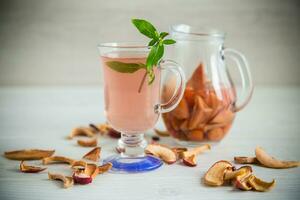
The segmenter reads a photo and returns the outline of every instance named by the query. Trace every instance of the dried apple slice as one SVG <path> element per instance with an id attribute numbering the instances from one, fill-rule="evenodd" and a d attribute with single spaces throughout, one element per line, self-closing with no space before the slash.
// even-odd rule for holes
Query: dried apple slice
<path id="1" fill-rule="evenodd" d="M 212 109 L 207 106 L 200 96 L 196 96 L 195 101 L 195 102 L 191 116 L 188 124 L 188 128 L 191 130 L 197 128 L 198 125 L 201 124 L 205 123 L 209 117 L 212 111 Z"/>
<path id="2" fill-rule="evenodd" d="M 87 164 L 85 169 L 82 171 L 83 170 L 75 171 L 73 174 L 73 178 L 75 183 L 82 184 L 87 184 L 91 183 L 94 178 L 95 178 L 98 173 L 98 168 L 96 164 L 92 164 L 91 163 Z"/>
<path id="3" fill-rule="evenodd" d="M 223 185 L 224 181 L 224 177 L 225 171 L 233 167 L 231 163 L 227 161 L 223 160 L 216 162 L 206 173 L 204 177 L 204 182 L 206 185 L 213 186 L 218 186 Z"/>
<path id="4" fill-rule="evenodd" d="M 187 83 L 187 87 L 191 87 L 192 88 L 196 91 L 203 91 L 205 89 L 205 85 L 206 79 L 203 65 L 204 64 L 200 63 L 193 73 L 190 79 Z"/>
<path id="5" fill-rule="evenodd" d="M 80 161 L 76 161 L 72 164 L 71 168 L 75 171 L 84 171 L 86 169 L 87 165 L 88 164 L 84 161 L 78 160 Z"/>
<path id="6" fill-rule="evenodd" d="M 177 159 L 181 159 L 183 156 L 183 152 L 187 151 L 188 149 L 185 147 L 175 147 L 171 148 L 172 151 L 176 153 L 177 157 Z"/>
<path id="7" fill-rule="evenodd" d="M 258 161 L 263 165 L 270 168 L 285 168 L 298 167 L 300 164 L 300 162 L 298 161 L 285 161 L 277 160 L 276 158 L 272 157 L 265 152 L 261 147 L 257 147 L 255 150 L 255 154 Z"/>
<path id="8" fill-rule="evenodd" d="M 113 166 L 112 163 L 108 162 L 109 163 L 106 163 L 100 166 L 98 166 L 98 174 L 102 174 L 110 170 L 112 167 Z"/>
<path id="9" fill-rule="evenodd" d="M 221 140 L 224 136 L 224 133 L 222 128 L 217 128 L 210 130 L 207 134 L 207 138 L 212 141 L 217 141 Z"/>
<path id="10" fill-rule="evenodd" d="M 21 150 L 5 152 L 4 155 L 7 158 L 13 160 L 38 160 L 43 159 L 43 158 L 52 156 L 54 154 L 55 150 L 50 150 L 32 149 L 24 149 L 26 150 Z"/>
<path id="11" fill-rule="evenodd" d="M 96 147 L 90 151 L 83 156 L 84 159 L 86 159 L 97 162 L 98 160 L 99 162 L 101 150 L 101 147 Z"/>
<path id="12" fill-rule="evenodd" d="M 239 177 L 242 177 L 248 174 L 251 174 L 252 172 L 252 168 L 249 166 L 243 166 L 236 170 L 229 170 L 225 171 L 224 178 L 224 180 L 228 180 L 235 179 Z"/>
<path id="13" fill-rule="evenodd" d="M 176 108 L 172 111 L 172 114 L 178 119 L 187 119 L 189 116 L 189 109 L 187 101 L 183 98 L 179 103 Z"/>
<path id="14" fill-rule="evenodd" d="M 203 152 L 208 150 L 212 148 L 211 147 L 209 144 L 205 144 L 205 145 L 200 146 L 192 149 L 192 150 L 185 151 L 182 153 L 183 163 L 188 166 L 193 167 L 197 165 L 197 161 L 196 156 Z"/>
<path id="15" fill-rule="evenodd" d="M 237 156 L 238 157 L 234 157 L 234 159 L 235 163 L 242 164 L 256 164 L 260 162 L 255 158 L 257 157 L 251 157 Z"/>
<path id="16" fill-rule="evenodd" d="M 275 186 L 275 182 L 274 178 L 271 182 L 266 182 L 258 178 L 253 175 L 249 177 L 248 181 L 249 185 L 251 185 L 252 188 L 257 191 L 263 192 L 267 191 L 271 189 Z"/>
<path id="17" fill-rule="evenodd" d="M 80 140 L 82 139 L 77 140 L 78 145 L 82 146 L 83 147 L 93 147 L 97 146 L 97 138 L 94 138 L 90 140 Z"/>
<path id="18" fill-rule="evenodd" d="M 154 129 L 154 131 L 158 136 L 165 137 L 169 137 L 170 135 L 171 134 L 167 131 L 163 131 L 156 129 Z"/>
<path id="19" fill-rule="evenodd" d="M 71 165 L 76 161 L 73 159 L 62 156 L 52 156 L 50 157 L 43 158 L 42 162 L 43 162 L 44 165 L 55 163 L 63 163 Z"/>
<path id="20" fill-rule="evenodd" d="M 195 129 L 197 130 L 193 130 L 189 132 L 188 132 L 187 136 L 188 140 L 193 141 L 203 141 L 204 139 L 204 132 L 202 130 L 198 129 L 199 130 Z"/>
<path id="21" fill-rule="evenodd" d="M 94 137 L 95 133 L 96 133 L 94 129 L 90 127 L 76 127 L 78 128 L 74 128 L 71 132 L 68 137 L 68 139 L 71 139 L 75 137 L 76 136 L 81 136 Z"/>
<path id="22" fill-rule="evenodd" d="M 226 124 L 231 123 L 234 118 L 234 116 L 235 116 L 233 112 L 229 110 L 224 110 L 220 112 L 210 121 L 210 123 L 219 124 L 223 123 Z"/>
<path id="23" fill-rule="evenodd" d="M 157 144 L 150 144 L 146 147 L 145 151 L 147 154 L 151 154 L 152 155 L 160 158 L 165 162 L 168 164 L 172 164 L 176 162 L 177 159 L 176 154 L 176 153 L 169 148 L 168 147 Z"/>
<path id="24" fill-rule="evenodd" d="M 234 186 L 239 189 L 242 190 L 243 190 L 247 191 L 252 190 L 252 186 L 250 185 L 248 181 L 249 179 L 252 175 L 251 173 L 249 174 L 245 174 L 237 177 L 233 182 Z"/>
<path id="25" fill-rule="evenodd" d="M 73 178 L 68 176 L 65 176 L 61 174 L 53 174 L 49 172 L 48 171 L 48 176 L 50 180 L 59 180 L 63 182 L 63 187 L 66 188 L 72 187 L 74 183 Z"/>
<path id="26" fill-rule="evenodd" d="M 38 173 L 45 170 L 46 169 L 48 168 L 45 168 L 34 166 L 25 165 L 23 160 L 22 162 L 21 160 L 20 167 L 20 171 L 24 173 Z"/>

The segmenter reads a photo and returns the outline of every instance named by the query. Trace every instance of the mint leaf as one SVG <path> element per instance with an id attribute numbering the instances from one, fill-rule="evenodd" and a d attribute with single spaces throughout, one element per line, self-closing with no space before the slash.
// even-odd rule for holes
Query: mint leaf
<path id="1" fill-rule="evenodd" d="M 166 32 L 161 32 L 159 36 L 162 40 L 164 38 L 168 35 L 170 34 Z"/>
<path id="2" fill-rule="evenodd" d="M 148 70 L 154 66 L 158 64 L 156 63 L 162 58 L 164 51 L 164 46 L 159 44 L 157 44 L 152 47 L 150 52 L 147 58 L 146 64 L 147 68 L 147 70 Z"/>
<path id="3" fill-rule="evenodd" d="M 168 45 L 174 44 L 177 42 L 175 40 L 171 39 L 167 39 L 163 41 L 163 44 Z"/>
<path id="4" fill-rule="evenodd" d="M 152 39 L 148 44 L 148 46 L 153 46 L 157 41 L 157 39 Z"/>
<path id="5" fill-rule="evenodd" d="M 144 64 L 140 63 L 125 63 L 117 61 L 107 61 L 106 64 L 109 67 L 113 70 L 122 73 L 133 73 L 140 69 L 144 68 L 145 70 L 146 66 Z"/>
<path id="6" fill-rule="evenodd" d="M 139 31 L 139 32 L 148 37 L 153 39 L 156 38 L 157 38 L 157 34 L 158 34 L 154 26 L 149 22 L 145 20 L 139 19 L 132 19 L 132 22 Z"/>

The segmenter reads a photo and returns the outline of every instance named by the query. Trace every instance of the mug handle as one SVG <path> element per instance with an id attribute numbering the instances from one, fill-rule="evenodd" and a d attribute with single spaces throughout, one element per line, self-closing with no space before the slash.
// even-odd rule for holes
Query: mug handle
<path id="1" fill-rule="evenodd" d="M 242 103 L 237 103 L 234 108 L 233 112 L 237 112 L 244 108 L 249 102 L 252 96 L 253 92 L 253 83 L 251 73 L 250 71 L 248 62 L 244 55 L 238 51 L 233 49 L 227 48 L 224 49 L 224 55 L 226 59 L 227 57 L 231 59 L 237 64 L 241 78 L 242 82 L 242 87 L 241 98 L 238 100 Z"/>
<path id="2" fill-rule="evenodd" d="M 158 63 L 158 67 L 163 71 L 163 70 L 168 71 L 175 74 L 177 80 L 176 83 L 176 87 L 172 96 L 166 103 L 161 103 L 157 105 L 156 104 L 155 111 L 157 113 L 164 113 L 169 112 L 175 108 L 179 103 L 183 96 L 185 89 L 185 84 L 186 82 L 185 75 L 180 65 L 174 61 L 172 60 L 162 60 Z"/>

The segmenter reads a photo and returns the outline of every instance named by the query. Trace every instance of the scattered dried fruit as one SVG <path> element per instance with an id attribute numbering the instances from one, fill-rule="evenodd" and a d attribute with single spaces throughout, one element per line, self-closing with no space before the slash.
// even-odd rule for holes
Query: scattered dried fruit
<path id="1" fill-rule="evenodd" d="M 107 133 L 110 137 L 115 138 L 121 138 L 121 132 L 119 132 L 115 130 L 112 128 L 111 127 L 108 131 L 108 133 Z"/>
<path id="2" fill-rule="evenodd" d="M 183 156 L 183 152 L 187 151 L 188 149 L 185 147 L 174 147 L 170 149 L 175 152 L 177 156 L 177 159 L 181 159 Z"/>
<path id="3" fill-rule="evenodd" d="M 90 140 L 80 140 L 82 139 L 77 140 L 78 145 L 82 146 L 83 147 L 93 147 L 97 146 L 97 138 L 94 138 Z"/>
<path id="4" fill-rule="evenodd" d="M 96 162 L 99 161 L 100 157 L 101 147 L 96 147 L 83 156 L 84 160 L 85 159 L 91 160 Z"/>
<path id="5" fill-rule="evenodd" d="M 22 162 L 21 160 L 20 167 L 20 171 L 24 173 L 38 173 L 45 170 L 46 169 L 48 168 L 45 168 L 34 166 L 25 165 L 23 160 Z"/>
<path id="6" fill-rule="evenodd" d="M 257 191 L 264 192 L 269 190 L 275 186 L 275 181 L 273 178 L 272 182 L 266 182 L 258 178 L 253 175 L 249 177 L 248 181 L 249 185 L 251 185 L 252 188 Z"/>
<path id="7" fill-rule="evenodd" d="M 108 162 L 109 163 L 106 163 L 100 166 L 98 166 L 98 174 L 101 174 L 106 172 L 110 170 L 112 167 L 113 166 L 112 163 Z"/>
<path id="8" fill-rule="evenodd" d="M 255 150 L 255 154 L 258 161 L 263 165 L 270 168 L 285 168 L 298 167 L 300 164 L 300 162 L 298 161 L 284 161 L 278 160 L 272 157 L 265 152 L 261 147 L 257 147 Z"/>
<path id="9" fill-rule="evenodd" d="M 95 133 L 96 133 L 94 129 L 90 127 L 76 127 L 78 128 L 74 128 L 71 132 L 68 137 L 68 139 L 71 139 L 75 137 L 76 136 L 81 136 L 94 137 Z"/>
<path id="10" fill-rule="evenodd" d="M 252 174 L 252 168 L 249 166 L 244 166 L 236 170 L 234 166 L 232 166 L 230 162 L 224 161 L 218 161 L 208 170 L 204 177 L 204 183 L 211 186 L 218 186 L 223 185 L 225 181 L 231 181 L 231 182 L 236 188 L 247 191 L 252 190 L 260 191 L 262 192 L 267 191 L 272 188 L 275 184 L 275 179 L 271 182 L 266 182 L 260 179 L 259 179 Z"/>
<path id="11" fill-rule="evenodd" d="M 50 150 L 32 149 L 24 149 L 26 150 L 21 150 L 6 152 L 4 154 L 6 158 L 14 160 L 38 160 L 43 159 L 43 158 L 52 156 L 54 154 L 55 150 Z"/>
<path id="12" fill-rule="evenodd" d="M 73 159 L 62 156 L 53 156 L 44 158 L 43 159 L 42 161 L 44 165 L 55 163 L 65 163 L 71 165 L 76 161 L 74 160 Z"/>
<path id="13" fill-rule="evenodd" d="M 218 186 L 223 185 L 224 181 L 224 175 L 226 170 L 234 168 L 230 162 L 223 160 L 220 161 L 216 162 L 206 173 L 204 177 L 204 183 L 210 186 Z"/>
<path id="14" fill-rule="evenodd" d="M 257 157 L 249 157 L 237 156 L 239 157 L 234 157 L 234 161 L 239 164 L 255 164 L 259 163 L 257 159 L 255 158 Z"/>
<path id="15" fill-rule="evenodd" d="M 195 148 L 191 150 L 185 151 L 182 153 L 183 162 L 185 165 L 193 167 L 197 165 L 197 159 L 196 161 L 197 155 L 198 155 L 203 152 L 210 149 L 212 147 L 208 144 L 206 144 Z"/>
<path id="16" fill-rule="evenodd" d="M 150 144 L 146 147 L 145 151 L 147 154 L 151 154 L 152 155 L 160 158 L 165 162 L 168 164 L 171 164 L 176 162 L 177 158 L 175 152 L 173 151 L 169 148 L 168 147 L 157 144 Z"/>
<path id="17" fill-rule="evenodd" d="M 66 188 L 72 187 L 74 183 L 73 178 L 68 176 L 65 176 L 61 174 L 53 174 L 49 172 L 48 171 L 48 176 L 50 180 L 59 180 L 63 182 L 63 187 Z"/>
<path id="18" fill-rule="evenodd" d="M 165 137 L 169 137 L 170 135 L 171 134 L 167 131 L 163 131 L 156 129 L 154 129 L 154 131 L 158 136 Z"/>
<path id="19" fill-rule="evenodd" d="M 161 139 L 157 136 L 152 136 L 152 141 L 156 142 L 160 140 Z"/>

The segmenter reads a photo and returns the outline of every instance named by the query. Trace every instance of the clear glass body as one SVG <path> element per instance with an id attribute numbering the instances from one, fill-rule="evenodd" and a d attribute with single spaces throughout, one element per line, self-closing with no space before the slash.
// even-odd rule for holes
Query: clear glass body
<path id="1" fill-rule="evenodd" d="M 234 50 L 224 48 L 224 33 L 217 31 L 202 30 L 185 25 L 174 25 L 171 30 L 171 37 L 177 41 L 175 47 L 170 51 L 168 56 L 172 56 L 183 68 L 187 78 L 187 83 L 183 98 L 177 107 L 169 113 L 163 114 L 164 123 L 172 136 L 182 143 L 190 144 L 199 142 L 220 141 L 229 131 L 235 118 L 236 112 L 245 106 L 248 102 L 251 96 L 253 87 L 251 76 L 246 59 L 242 54 Z M 233 59 L 236 63 L 241 74 L 242 84 L 242 93 L 238 95 L 235 85 L 227 69 L 225 59 L 227 57 Z M 164 90 L 165 90 L 163 98 L 169 99 L 168 95 L 173 89 L 173 85 L 165 85 Z"/>
<path id="2" fill-rule="evenodd" d="M 113 163 L 112 171 L 119 172 L 125 172 L 129 173 L 149 171 L 157 168 L 162 165 L 162 161 L 158 158 L 151 156 L 144 155 L 144 149 L 147 144 L 143 133 L 149 129 L 154 127 L 159 117 L 160 113 L 165 113 L 175 108 L 183 95 L 185 84 L 184 74 L 178 64 L 172 61 L 160 61 L 158 65 L 154 67 L 155 80 L 152 84 L 148 84 L 147 73 L 145 66 L 146 60 L 150 48 L 146 46 L 142 46 L 134 43 L 104 43 L 99 46 L 101 60 L 103 71 L 104 85 L 105 113 L 108 123 L 115 129 L 121 132 L 121 138 L 118 143 L 118 146 L 122 151 L 121 155 L 111 156 L 104 161 Z M 177 82 L 175 85 L 174 95 L 165 103 L 160 102 L 161 75 L 162 71 L 167 71 L 175 74 Z M 139 65 L 144 66 L 132 72 L 124 71 L 124 65 L 119 65 L 118 70 L 110 66 L 112 62 L 116 63 Z"/>

